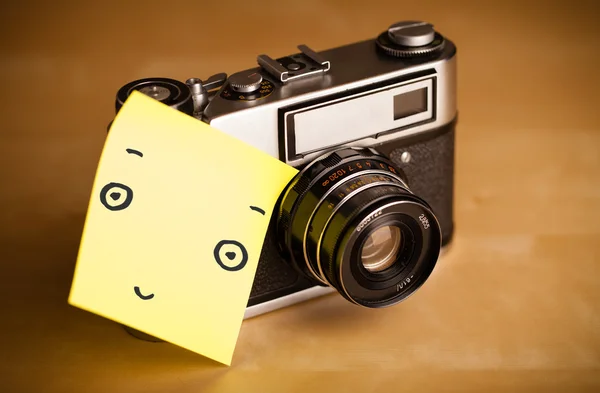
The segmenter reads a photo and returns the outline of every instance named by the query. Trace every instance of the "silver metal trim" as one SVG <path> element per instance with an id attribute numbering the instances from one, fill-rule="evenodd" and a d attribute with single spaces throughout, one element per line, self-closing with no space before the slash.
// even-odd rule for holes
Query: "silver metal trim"
<path id="1" fill-rule="evenodd" d="M 258 64 L 268 71 L 271 75 L 276 76 L 280 79 L 281 82 L 284 82 L 288 72 L 286 68 L 285 68 L 279 63 L 275 60 L 268 56 L 269 55 L 258 55 L 257 60 Z"/>
<path id="2" fill-rule="evenodd" d="M 244 319 L 247 319 L 273 311 L 302 302 L 309 300 L 316 297 L 323 296 L 337 291 L 334 288 L 330 287 L 315 286 L 305 290 L 301 291 L 266 302 L 258 304 L 253 306 L 247 307 L 244 315 Z"/>
<path id="3" fill-rule="evenodd" d="M 307 76 L 321 73 L 325 73 L 329 71 L 331 67 L 331 63 L 323 58 L 321 55 L 315 52 L 306 45 L 298 45 L 297 47 L 301 52 L 303 54 L 314 62 L 320 65 L 321 67 L 313 71 L 301 72 L 294 72 L 294 76 L 290 76 L 289 70 L 280 64 L 279 62 L 264 54 L 259 55 L 257 58 L 257 63 L 273 76 L 279 79 L 283 83 L 292 80 L 306 77 Z"/>
<path id="4" fill-rule="evenodd" d="M 314 61 L 318 63 L 325 68 L 321 72 L 326 72 L 330 70 L 331 66 L 331 63 L 322 56 L 311 49 L 308 46 L 304 45 L 299 45 L 298 48 L 301 52 Z"/>
<path id="5" fill-rule="evenodd" d="M 353 146 L 372 146 L 378 144 L 380 140 L 388 138 L 392 135 L 398 136 L 408 127 L 425 122 L 431 122 L 435 114 L 434 91 L 436 87 L 435 77 L 427 75 L 422 77 L 389 85 L 363 92 L 334 99 L 285 112 L 285 129 L 283 141 L 285 149 L 285 159 L 288 164 L 293 165 L 319 153 L 333 148 Z M 384 116 L 369 120 L 367 127 L 357 124 L 353 128 L 331 125 L 327 126 L 328 122 L 340 122 L 341 115 L 349 110 L 348 105 L 368 106 L 367 102 L 379 99 L 388 101 L 393 96 L 415 91 L 426 88 L 427 100 L 427 110 L 399 119 L 391 120 Z M 310 136 L 302 132 L 301 124 L 314 122 L 313 117 L 322 117 L 324 126 L 332 136 L 344 135 L 343 139 L 333 140 L 329 143 L 323 141 L 322 131 Z M 288 124 L 290 118 L 296 140 L 295 154 L 301 158 L 289 158 Z M 345 134 L 344 129 L 361 133 L 350 137 Z M 349 113 L 360 113 L 359 117 L 368 120 L 365 114 L 353 110 Z M 319 126 L 304 126 L 309 129 L 319 130 Z M 367 131 L 369 127 L 375 127 L 375 131 Z"/>
<path id="6" fill-rule="evenodd" d="M 249 144 L 278 159 L 285 160 L 280 154 L 279 123 L 278 110 L 282 108 L 325 97 L 411 74 L 432 70 L 436 77 L 436 116 L 435 121 L 407 128 L 398 133 L 391 132 L 374 140 L 366 140 L 347 144 L 354 147 L 372 147 L 374 142 L 378 144 L 401 139 L 417 134 L 425 133 L 451 122 L 456 117 L 456 56 L 453 45 L 448 45 L 439 60 L 408 66 L 399 61 L 397 67 L 393 62 L 381 61 L 374 57 L 354 60 L 369 66 L 352 67 L 354 55 L 365 56 L 372 53 L 373 40 L 367 41 L 320 52 L 328 60 L 349 66 L 333 68 L 321 77 L 299 80 L 295 83 L 286 83 L 263 100 L 236 102 L 215 96 L 204 112 L 202 119 L 212 126 Z M 308 154 L 303 159 L 290 163 L 296 166 L 307 164 L 323 154 L 327 150 Z M 341 148 L 349 146 L 337 146 Z"/>

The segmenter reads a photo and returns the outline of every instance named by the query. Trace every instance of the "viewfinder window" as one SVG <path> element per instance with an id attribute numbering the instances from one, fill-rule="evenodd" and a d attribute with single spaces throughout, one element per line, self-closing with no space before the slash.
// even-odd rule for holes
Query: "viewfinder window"
<path id="1" fill-rule="evenodd" d="M 411 91 L 394 96 L 394 120 L 398 120 L 427 111 L 427 88 L 422 88 L 420 89 Z"/>

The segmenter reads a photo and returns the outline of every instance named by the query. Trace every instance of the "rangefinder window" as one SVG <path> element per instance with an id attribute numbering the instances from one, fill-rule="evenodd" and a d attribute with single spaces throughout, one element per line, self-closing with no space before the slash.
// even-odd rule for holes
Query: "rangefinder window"
<path id="1" fill-rule="evenodd" d="M 393 100 L 394 106 L 394 120 L 398 120 L 403 118 L 421 113 L 427 111 L 427 88 L 422 88 L 417 90 L 411 91 L 401 94 L 396 95 Z"/>
<path id="2" fill-rule="evenodd" d="M 290 164 L 302 159 L 308 155 L 350 143 L 356 146 L 373 145 L 375 138 L 379 144 L 394 139 L 394 133 L 429 122 L 435 121 L 435 100 L 434 91 L 437 81 L 434 70 L 428 70 L 423 73 L 417 73 L 397 79 L 390 79 L 378 86 L 370 85 L 371 90 L 364 92 L 362 88 L 347 91 L 342 98 L 335 95 L 305 102 L 281 109 L 284 118 L 283 125 L 285 129 L 284 136 L 287 147 L 287 156 L 283 158 Z M 390 113 L 392 105 L 397 99 L 401 96 L 399 112 L 402 116 L 392 119 Z"/>

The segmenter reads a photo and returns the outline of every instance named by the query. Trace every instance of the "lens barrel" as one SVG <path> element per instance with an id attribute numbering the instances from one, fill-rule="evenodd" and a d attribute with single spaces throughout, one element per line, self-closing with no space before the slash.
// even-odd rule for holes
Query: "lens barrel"
<path id="1" fill-rule="evenodd" d="M 389 160 L 372 149 L 344 148 L 323 156 L 307 165 L 289 184 L 282 196 L 277 219 L 277 233 L 285 256 L 295 268 L 321 285 L 332 286 L 349 301 L 370 308 L 379 308 L 396 304 L 412 294 L 427 280 L 437 261 L 441 247 L 441 230 L 438 222 L 428 203 L 410 191 L 403 173 Z"/>

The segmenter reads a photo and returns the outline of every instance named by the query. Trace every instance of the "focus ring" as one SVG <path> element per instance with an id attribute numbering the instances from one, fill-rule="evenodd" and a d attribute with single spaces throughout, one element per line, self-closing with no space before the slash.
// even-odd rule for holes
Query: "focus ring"
<path id="1" fill-rule="evenodd" d="M 403 184 L 397 179 L 387 174 L 377 171 L 358 172 L 355 176 L 349 178 L 337 187 L 331 188 L 321 199 L 311 212 L 306 224 L 302 245 L 306 262 L 309 268 L 322 282 L 331 284 L 323 270 L 319 258 L 320 246 L 323 232 L 323 228 L 327 228 L 330 220 L 343 205 L 350 200 L 356 197 L 359 193 L 364 192 L 370 188 L 385 185 L 390 185 L 405 189 Z"/>
<path id="2" fill-rule="evenodd" d="M 405 185 L 405 178 L 403 173 L 394 167 L 393 163 L 383 156 L 371 149 L 357 148 L 340 149 L 312 162 L 299 173 L 289 184 L 285 191 L 279 206 L 277 228 L 277 236 L 285 256 L 298 271 L 311 277 L 319 282 L 325 283 L 316 273 L 304 252 L 305 231 L 310 217 L 322 198 L 330 189 L 338 187 L 354 174 L 365 171 L 377 170 L 397 178 L 398 183 Z"/>

